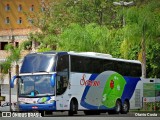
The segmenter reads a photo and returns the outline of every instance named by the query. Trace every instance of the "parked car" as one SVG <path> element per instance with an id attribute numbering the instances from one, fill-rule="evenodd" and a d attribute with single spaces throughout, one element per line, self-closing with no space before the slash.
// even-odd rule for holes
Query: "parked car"
<path id="1" fill-rule="evenodd" d="M 0 112 L 6 111 L 10 111 L 10 102 L 6 102 L 0 106 Z M 17 105 L 17 103 L 11 103 L 11 109 L 12 111 L 16 111 Z"/>

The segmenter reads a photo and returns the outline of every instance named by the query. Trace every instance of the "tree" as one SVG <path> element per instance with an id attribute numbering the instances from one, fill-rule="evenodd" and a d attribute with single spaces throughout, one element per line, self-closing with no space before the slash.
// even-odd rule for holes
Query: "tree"
<path id="1" fill-rule="evenodd" d="M 113 6 L 113 0 L 109 1 L 103 0 L 69 0 L 69 1 L 67 0 L 67 9 L 68 9 L 70 14 L 74 17 L 74 20 L 75 22 L 80 24 L 83 25 L 91 23 L 95 23 L 99 25 L 105 25 L 109 27 L 112 26 L 112 22 L 114 21 L 115 15 L 115 7 L 111 7 Z"/>
<path id="2" fill-rule="evenodd" d="M 93 23 L 91 24 L 87 24 L 89 25 L 82 26 L 78 24 L 74 24 L 70 25 L 70 27 L 65 29 L 59 36 L 58 48 L 57 48 L 58 50 L 73 51 L 89 51 L 98 52 L 109 53 L 111 48 L 110 47 L 108 44 L 111 42 L 110 39 L 110 30 L 108 30 L 104 25 L 103 27 Z"/>
<path id="3" fill-rule="evenodd" d="M 160 25 L 158 21 L 160 20 L 160 16 L 159 12 L 157 15 L 157 11 L 160 11 L 159 6 L 160 6 L 160 2 L 153 0 L 154 1 L 150 2 L 142 7 L 138 8 L 137 6 L 130 8 L 125 12 L 125 19 L 127 22 L 126 26 L 123 28 L 124 34 L 124 42 L 122 42 L 123 45 L 126 41 L 128 47 L 123 47 L 121 47 L 125 50 L 122 51 L 126 53 L 122 53 L 125 54 L 127 53 L 129 56 L 129 50 L 128 52 L 127 48 L 130 48 L 131 51 L 133 49 L 131 49 L 132 47 L 130 46 L 135 46 L 140 45 L 141 49 L 142 50 L 136 52 L 143 54 L 142 55 L 142 60 L 141 58 L 142 63 L 143 73 L 143 77 L 146 77 L 146 46 L 148 46 L 151 42 L 149 41 L 155 41 L 156 43 L 156 39 L 159 37 L 160 33 L 160 29 L 159 31 Z M 139 50 L 139 47 L 136 49 Z M 147 64 L 149 64 L 148 62 Z M 126 51 L 125 49 L 126 48 Z"/>
<path id="4" fill-rule="evenodd" d="M 20 46 L 16 48 L 16 47 L 11 44 L 7 44 L 9 45 L 5 46 L 5 48 L 9 53 L 10 55 L 6 58 L 5 62 L 1 63 L 2 68 L 2 72 L 3 74 L 7 74 L 9 69 L 10 69 L 13 62 L 17 63 L 15 64 L 18 65 L 18 62 L 21 56 L 21 50 L 23 49 L 23 45 Z"/>
<path id="5" fill-rule="evenodd" d="M 56 50 L 57 42 L 57 35 L 60 34 L 62 29 L 70 23 L 71 20 L 72 22 L 72 18 L 67 11 L 64 0 L 57 0 L 53 1 L 49 1 L 45 3 L 43 1 L 42 5 L 45 9 L 46 10 L 42 12 L 40 11 L 36 12 L 33 14 L 27 14 L 26 12 L 26 16 L 33 21 L 33 26 L 39 29 L 37 32 L 33 33 L 30 34 L 29 40 L 33 42 L 35 41 L 39 43 L 39 45 L 37 49 L 42 52 L 42 51 L 55 50 Z"/>
<path id="6" fill-rule="evenodd" d="M 6 58 L 5 62 L 1 63 L 2 71 L 2 77 L 5 76 L 3 75 L 8 73 L 9 77 L 9 82 L 10 84 L 11 76 L 11 67 L 14 61 L 16 64 L 16 74 L 19 74 L 19 69 L 18 62 L 20 58 L 20 55 L 22 54 L 20 54 L 23 47 L 22 46 L 22 45 L 16 48 L 14 45 L 10 44 L 9 43 L 6 47 L 5 45 L 6 50 L 11 54 Z M 11 89 L 9 86 L 9 102 L 11 103 Z M 10 105 L 10 112 L 11 110 L 11 104 Z"/>
<path id="7" fill-rule="evenodd" d="M 38 21 L 37 27 L 42 31 L 30 35 L 30 40 L 34 40 L 40 43 L 39 47 L 39 51 L 59 50 L 68 51 L 72 50 L 75 51 L 91 51 L 107 53 L 111 54 L 115 57 L 129 59 L 139 59 L 143 64 L 143 71 L 145 71 L 145 66 L 147 66 L 147 73 L 150 76 L 156 76 L 158 69 L 157 67 L 156 71 L 152 70 L 159 64 L 152 63 L 153 59 L 148 57 L 155 50 L 150 50 L 152 43 L 156 43 L 156 46 L 160 45 L 158 41 L 159 39 L 160 29 L 159 25 L 160 13 L 159 5 L 160 7 L 160 2 L 156 0 L 148 1 L 150 0 L 145 0 L 141 1 L 135 0 L 135 6 L 129 7 L 125 7 L 123 11 L 120 7 L 113 6 L 113 1 L 99 0 L 59 0 L 55 1 L 51 1 L 51 3 L 44 13 L 41 15 L 34 15 Z M 122 27 L 121 19 L 122 13 L 126 23 L 124 27 Z M 35 19 L 33 26 L 36 22 Z M 145 72 L 143 75 L 146 76 Z M 149 73 L 148 71 L 153 71 Z M 159 50 L 159 48 L 156 49 Z"/>
<path id="8" fill-rule="evenodd" d="M 46 6 L 45 12 L 37 12 L 34 14 L 28 15 L 28 18 L 33 20 L 33 26 L 39 28 L 41 32 L 38 32 L 30 35 L 30 40 L 39 42 L 38 52 L 39 51 L 40 51 L 56 50 L 57 44 L 58 43 L 57 39 L 57 35 L 61 34 L 61 32 L 71 24 L 76 23 L 84 26 L 85 24 L 94 23 L 104 26 L 104 25 L 111 26 L 113 26 L 111 24 L 114 19 L 114 17 L 115 13 L 113 8 L 112 1 L 100 0 L 62 0 L 58 1 L 50 1 L 48 6 L 48 3 L 43 3 L 44 5 L 42 6 Z"/>
<path id="9" fill-rule="evenodd" d="M 146 56 L 147 60 L 146 58 L 147 66 L 147 77 L 158 78 L 160 78 L 160 73 L 159 75 L 160 71 L 160 67 L 159 69 L 160 63 L 159 59 L 160 61 L 160 53 L 159 55 L 160 48 L 160 44 L 159 42 L 151 41 L 151 45 L 150 43 L 147 47 L 147 52 Z"/>
<path id="10" fill-rule="evenodd" d="M 5 62 L 1 63 L 2 69 L 2 73 L 7 74 L 9 69 L 11 69 L 11 66 L 15 61 L 16 65 L 16 74 L 18 71 L 18 62 L 21 56 L 21 54 L 23 47 L 23 43 L 21 46 L 17 47 L 16 47 L 11 44 L 7 44 L 9 45 L 5 46 L 5 48 L 9 53 L 10 55 L 6 58 Z"/>

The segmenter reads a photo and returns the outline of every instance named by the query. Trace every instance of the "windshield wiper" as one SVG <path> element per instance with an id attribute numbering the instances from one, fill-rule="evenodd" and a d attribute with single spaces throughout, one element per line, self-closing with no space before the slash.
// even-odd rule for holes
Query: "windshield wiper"
<path id="1" fill-rule="evenodd" d="M 31 90 L 31 91 L 20 95 L 32 96 L 35 96 L 39 94 L 40 93 L 36 90 Z"/>
<path id="2" fill-rule="evenodd" d="M 39 94 L 36 96 L 50 96 L 55 94 Z"/>
<path id="3" fill-rule="evenodd" d="M 37 72 L 41 72 L 50 73 L 48 71 L 35 71 Z"/>

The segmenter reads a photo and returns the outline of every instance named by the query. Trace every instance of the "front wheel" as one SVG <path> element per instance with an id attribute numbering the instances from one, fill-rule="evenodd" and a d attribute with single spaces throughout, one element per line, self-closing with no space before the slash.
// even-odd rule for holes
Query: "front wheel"
<path id="1" fill-rule="evenodd" d="M 77 114 L 78 108 L 78 103 L 76 101 L 72 100 L 70 104 L 70 110 L 68 111 L 68 115 L 70 116 L 74 116 L 72 115 Z"/>
<path id="2" fill-rule="evenodd" d="M 39 112 L 43 118 L 45 116 L 45 112 L 43 111 L 39 111 Z"/>

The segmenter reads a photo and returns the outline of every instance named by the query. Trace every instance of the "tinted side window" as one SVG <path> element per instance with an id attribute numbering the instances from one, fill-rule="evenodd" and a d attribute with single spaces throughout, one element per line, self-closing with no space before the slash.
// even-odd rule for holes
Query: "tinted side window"
<path id="1" fill-rule="evenodd" d="M 74 72 L 83 72 L 84 67 L 83 60 L 81 57 L 77 56 L 71 56 L 71 71 Z"/>
<path id="2" fill-rule="evenodd" d="M 124 71 L 125 71 L 123 66 L 126 64 L 122 64 L 124 63 L 119 61 L 114 61 L 114 63 L 115 71 L 121 74 L 122 75 L 124 75 Z"/>
<path id="3" fill-rule="evenodd" d="M 101 66 L 103 66 L 100 62 L 102 61 L 99 59 L 89 57 L 75 56 L 71 56 L 71 71 L 74 72 L 89 73 L 101 73 L 103 69 L 102 69 L 103 67 Z"/>
<path id="4" fill-rule="evenodd" d="M 130 73 L 131 71 L 131 76 L 140 77 L 141 77 L 142 72 L 141 69 L 141 65 L 139 64 L 131 64 L 131 65 L 130 69 L 131 67 Z"/>
<path id="5" fill-rule="evenodd" d="M 98 74 L 105 71 L 114 71 L 119 73 L 124 76 L 139 77 L 141 77 L 141 65 L 136 63 L 132 63 L 120 61 L 112 60 L 103 59 L 95 58 L 86 57 L 76 56 L 71 56 L 71 71 L 73 72 L 90 73 L 96 73 Z"/>
<path id="6" fill-rule="evenodd" d="M 62 56 L 58 56 L 57 67 L 57 76 L 56 80 L 57 78 L 56 82 L 57 88 L 56 86 L 57 90 L 56 88 L 56 94 L 59 95 L 63 94 L 66 90 L 68 86 L 69 80 L 69 57 L 68 55 L 64 55 Z"/>
<path id="7" fill-rule="evenodd" d="M 104 71 L 110 70 L 115 71 L 119 73 L 124 76 L 139 77 L 141 77 L 141 65 L 136 63 L 132 63 L 120 61 L 108 60 L 104 60 L 103 65 L 103 66 Z"/>
<path id="8" fill-rule="evenodd" d="M 69 69 L 69 56 L 68 55 L 64 55 L 62 56 L 58 56 L 57 69 L 57 71 L 64 71 L 68 69 Z"/>
<path id="9" fill-rule="evenodd" d="M 92 60 L 91 64 L 93 68 L 92 67 L 92 72 L 95 73 L 99 74 L 99 73 L 103 72 L 103 62 L 102 64 L 103 60 L 101 59 L 92 58 L 91 62 Z"/>
<path id="10" fill-rule="evenodd" d="M 137 77 L 141 77 L 141 65 L 136 63 L 121 62 L 118 62 L 118 65 L 117 70 L 121 75 L 126 76 Z"/>
<path id="11" fill-rule="evenodd" d="M 102 65 L 103 63 L 103 71 L 109 71 L 107 70 L 114 71 L 114 61 L 108 60 L 103 60 Z"/>

